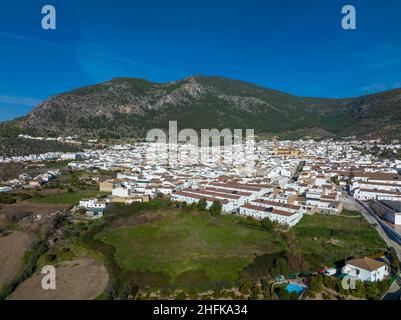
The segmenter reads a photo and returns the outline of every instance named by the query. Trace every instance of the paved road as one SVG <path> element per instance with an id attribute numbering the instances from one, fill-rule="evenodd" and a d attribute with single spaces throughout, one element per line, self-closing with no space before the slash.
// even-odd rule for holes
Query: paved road
<path id="1" fill-rule="evenodd" d="M 400 275 L 396 281 L 394 281 L 394 282 L 388 291 L 383 297 L 382 300 L 400 300 L 401 296 L 401 280 Z"/>
<path id="2" fill-rule="evenodd" d="M 401 246 L 390 238 L 378 222 L 376 216 L 372 210 L 361 205 L 351 197 L 346 197 L 348 198 L 342 200 L 345 208 L 351 210 L 357 211 L 361 213 L 364 217 L 377 231 L 382 238 L 386 243 L 388 247 L 393 247 L 395 250 L 400 261 L 401 261 Z M 384 300 L 400 300 L 401 294 L 401 277 L 399 276 L 398 278 L 392 285 L 386 294 L 381 298 Z"/>

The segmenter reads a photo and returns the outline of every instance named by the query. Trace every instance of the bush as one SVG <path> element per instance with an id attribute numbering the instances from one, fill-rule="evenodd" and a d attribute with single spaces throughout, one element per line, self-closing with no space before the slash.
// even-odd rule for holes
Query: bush
<path id="1" fill-rule="evenodd" d="M 257 258 L 251 264 L 246 267 L 242 273 L 243 279 L 247 280 L 251 280 L 252 282 L 264 277 L 274 277 L 280 275 L 288 275 L 290 272 L 290 268 L 288 263 L 288 259 L 287 252 L 281 252 L 277 253 L 271 253 L 255 257 Z"/>
<path id="2" fill-rule="evenodd" d="M 395 249 L 392 246 L 389 250 L 389 252 L 391 263 L 391 267 L 394 273 L 398 273 L 400 266 L 400 262 L 396 253 Z"/>
<path id="3" fill-rule="evenodd" d="M 77 213 L 82 215 L 86 213 L 87 210 L 84 208 L 79 208 L 77 211 Z"/>
<path id="4" fill-rule="evenodd" d="M 216 290 L 213 294 L 213 298 L 217 300 L 221 298 L 222 296 L 222 292 L 220 290 Z"/>
<path id="5" fill-rule="evenodd" d="M 11 204 L 16 203 L 16 196 L 14 194 L 6 193 L 0 193 L 0 203 L 3 204 Z"/>
<path id="6" fill-rule="evenodd" d="M 259 296 L 262 292 L 259 286 L 255 285 L 253 285 L 251 289 L 252 297 L 253 295 L 254 299 L 258 299 Z"/>
<path id="7" fill-rule="evenodd" d="M 206 210 L 207 206 L 207 200 L 205 199 L 200 199 L 198 203 L 197 204 L 197 208 L 203 211 Z"/>
<path id="8" fill-rule="evenodd" d="M 322 296 L 324 300 L 331 300 L 330 294 L 329 296 L 327 293 L 323 293 Z"/>
<path id="9" fill-rule="evenodd" d="M 270 232 L 274 230 L 274 225 L 272 221 L 268 218 L 265 218 L 261 220 L 261 225 L 264 230 L 265 228 L 265 230 Z"/>
<path id="10" fill-rule="evenodd" d="M 217 216 L 221 215 L 222 210 L 222 206 L 220 202 L 218 201 L 214 201 L 212 204 L 211 208 L 210 206 L 210 211 L 213 216 Z"/>
<path id="11" fill-rule="evenodd" d="M 311 291 L 320 291 L 323 287 L 323 281 L 322 276 L 317 275 L 313 275 L 311 279 L 310 280 L 309 286 Z"/>
<path id="12" fill-rule="evenodd" d="M 271 290 L 272 284 L 267 281 L 266 279 L 262 279 L 261 281 L 262 287 L 262 292 L 265 300 L 271 300 Z"/>
<path id="13" fill-rule="evenodd" d="M 184 292 L 180 291 L 177 295 L 176 293 L 175 300 L 185 300 L 186 298 L 186 294 Z"/>
<path id="14" fill-rule="evenodd" d="M 248 282 L 245 282 L 241 285 L 240 290 L 241 294 L 244 295 L 248 295 L 250 291 L 250 286 Z"/>
<path id="15" fill-rule="evenodd" d="M 199 298 L 197 293 L 189 293 L 189 299 L 192 300 L 198 300 Z"/>

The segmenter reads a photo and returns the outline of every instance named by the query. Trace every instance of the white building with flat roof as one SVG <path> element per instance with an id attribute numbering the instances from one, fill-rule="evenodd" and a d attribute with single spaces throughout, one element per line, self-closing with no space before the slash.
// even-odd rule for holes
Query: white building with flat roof
<path id="1" fill-rule="evenodd" d="M 248 203 L 240 207 L 239 214 L 252 217 L 257 219 L 261 219 L 268 218 L 272 221 L 283 225 L 287 225 L 291 227 L 295 226 L 302 218 L 304 214 L 299 211 L 295 212 L 291 212 L 277 209 L 270 207 L 270 208 L 253 204 Z"/>

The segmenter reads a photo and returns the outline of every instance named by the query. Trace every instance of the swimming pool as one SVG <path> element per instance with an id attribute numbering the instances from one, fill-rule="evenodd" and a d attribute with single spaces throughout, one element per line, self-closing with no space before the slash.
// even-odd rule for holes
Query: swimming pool
<path id="1" fill-rule="evenodd" d="M 295 292 L 296 293 L 299 295 L 303 293 L 305 291 L 305 287 L 299 285 L 294 283 L 290 283 L 286 286 L 285 290 L 289 293 Z"/>

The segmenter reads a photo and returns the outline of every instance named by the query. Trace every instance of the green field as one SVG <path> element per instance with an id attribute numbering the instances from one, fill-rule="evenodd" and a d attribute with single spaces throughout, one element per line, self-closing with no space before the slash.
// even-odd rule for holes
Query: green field
<path id="1" fill-rule="evenodd" d="M 238 219 L 231 217 L 214 218 L 206 213 L 194 213 L 180 212 L 176 214 L 170 214 L 160 220 L 134 227 L 123 227 L 109 230 L 99 234 L 97 238 L 115 247 L 117 263 L 125 270 L 144 273 L 149 272 L 161 272 L 168 275 L 171 282 L 185 280 L 185 278 L 201 278 L 205 281 L 235 281 L 239 279 L 239 274 L 247 265 L 253 261 L 255 255 L 278 251 L 283 246 L 275 240 L 271 234 L 259 228 L 253 228 L 244 224 L 238 223 Z"/>
<path id="2" fill-rule="evenodd" d="M 81 199 L 94 197 L 101 194 L 97 189 L 87 189 L 78 191 L 70 192 L 66 192 L 58 194 L 47 195 L 42 197 L 34 197 L 28 200 L 28 202 L 35 203 L 58 204 L 74 204 L 78 203 Z"/>
<path id="3" fill-rule="evenodd" d="M 368 255 L 385 250 L 386 246 L 374 229 L 357 213 L 348 212 L 344 215 L 332 216 L 318 214 L 307 216 L 292 230 L 285 232 L 264 230 L 258 221 L 252 221 L 243 217 L 227 216 L 213 217 L 207 212 L 201 212 L 195 209 L 180 209 L 170 208 L 162 202 L 153 201 L 148 204 L 137 204 L 130 206 L 119 206 L 106 215 L 106 220 L 93 235 L 94 239 L 89 246 L 93 250 L 99 248 L 112 263 L 122 270 L 115 273 L 131 279 L 141 287 L 162 288 L 167 286 L 191 290 L 205 290 L 218 287 L 231 287 L 245 281 L 252 281 L 256 278 L 265 277 L 273 277 L 278 274 L 287 274 L 297 272 L 316 272 L 322 264 L 329 264 L 353 257 Z"/>
<path id="4" fill-rule="evenodd" d="M 351 212 L 347 211 L 343 216 L 330 216 L 318 214 L 311 216 L 305 216 L 300 223 L 295 226 L 294 231 L 294 243 L 304 258 L 309 264 L 311 269 L 317 270 L 320 267 L 321 263 L 332 264 L 347 258 L 365 256 L 382 251 L 386 249 L 386 245 L 379 235 L 365 220 L 361 215 L 356 212 Z"/>

